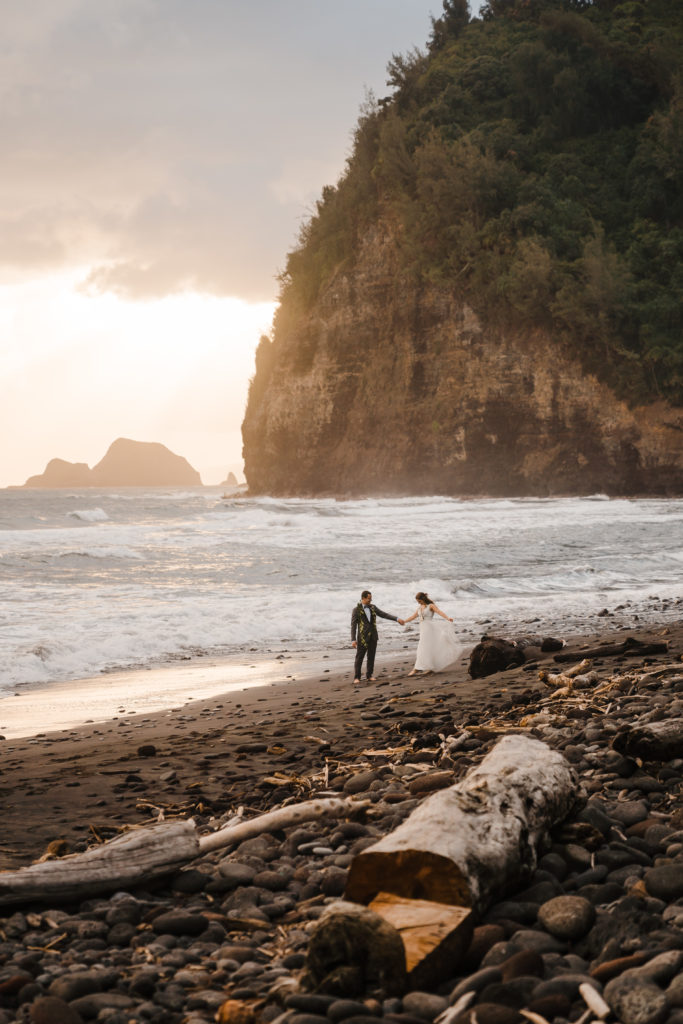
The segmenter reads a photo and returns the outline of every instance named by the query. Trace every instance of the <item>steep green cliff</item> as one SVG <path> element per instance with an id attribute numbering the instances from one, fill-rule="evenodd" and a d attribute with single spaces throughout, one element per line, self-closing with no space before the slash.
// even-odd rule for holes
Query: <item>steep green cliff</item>
<path id="1" fill-rule="evenodd" d="M 426 51 L 392 59 L 389 69 L 392 96 L 367 105 L 358 123 L 353 152 L 338 186 L 327 188 L 287 260 L 272 337 L 261 342 L 243 428 L 246 475 L 251 491 L 281 493 L 622 493 L 683 493 L 683 164 L 683 5 L 657 0 L 621 3 L 577 0 L 491 0 L 480 19 L 470 21 L 464 0 L 446 0 Z"/>

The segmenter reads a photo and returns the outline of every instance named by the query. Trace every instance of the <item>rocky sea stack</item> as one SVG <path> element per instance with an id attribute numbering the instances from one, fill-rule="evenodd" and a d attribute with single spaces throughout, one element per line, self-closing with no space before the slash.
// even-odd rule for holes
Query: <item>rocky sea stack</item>
<path id="1" fill-rule="evenodd" d="M 104 457 L 91 469 L 84 463 L 72 463 L 59 459 L 54 459 L 49 462 L 44 473 L 29 478 L 24 486 L 28 488 L 39 487 L 51 488 L 74 487 L 149 486 L 201 486 L 201 477 L 185 458 L 175 454 L 162 444 L 153 442 L 141 442 L 120 438 L 112 443 Z"/>
<path id="2" fill-rule="evenodd" d="M 243 427 L 246 477 L 251 493 L 348 495 L 437 493 L 457 495 L 683 494 L 682 314 L 683 196 L 679 147 L 683 93 L 675 73 L 683 46 L 682 8 L 664 3 L 490 2 L 473 21 L 463 0 L 446 0 L 425 52 L 394 58 L 388 69 L 392 95 L 367 105 L 357 125 L 354 150 L 338 186 L 327 188 L 287 260 L 272 337 L 261 339 Z"/>

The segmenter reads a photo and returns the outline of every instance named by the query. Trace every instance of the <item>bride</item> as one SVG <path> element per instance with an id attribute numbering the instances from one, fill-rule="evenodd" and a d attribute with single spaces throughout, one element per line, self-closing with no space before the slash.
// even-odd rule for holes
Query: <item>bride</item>
<path id="1" fill-rule="evenodd" d="M 461 655 L 463 648 L 456 641 L 454 634 L 445 624 L 435 619 L 435 614 L 451 624 L 454 620 L 448 616 L 423 592 L 417 592 L 416 597 L 418 607 L 415 612 L 403 621 L 407 623 L 419 617 L 420 625 L 420 636 L 417 651 L 415 666 L 408 675 L 413 677 L 419 670 L 426 673 L 439 672 L 451 665 Z"/>

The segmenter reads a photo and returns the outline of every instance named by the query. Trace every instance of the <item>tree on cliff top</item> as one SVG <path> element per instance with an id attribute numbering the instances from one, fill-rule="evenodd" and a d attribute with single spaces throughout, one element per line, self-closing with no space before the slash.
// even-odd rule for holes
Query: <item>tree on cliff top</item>
<path id="1" fill-rule="evenodd" d="M 662 396 L 679 403 L 683 398 L 683 87 L 680 70 L 683 47 L 683 5 L 657 0 L 489 0 L 479 19 L 470 19 L 465 0 L 445 0 L 441 17 L 433 21 L 428 49 L 393 58 L 388 69 L 391 96 L 365 105 L 355 131 L 353 151 L 340 182 L 325 189 L 281 275 L 283 317 L 289 307 L 310 306 L 335 275 L 352 266 L 365 232 L 380 220 L 395 233 L 407 277 L 455 290 L 488 324 L 511 323 L 524 330 L 542 326 L 574 349 L 585 365 L 633 400 Z"/>

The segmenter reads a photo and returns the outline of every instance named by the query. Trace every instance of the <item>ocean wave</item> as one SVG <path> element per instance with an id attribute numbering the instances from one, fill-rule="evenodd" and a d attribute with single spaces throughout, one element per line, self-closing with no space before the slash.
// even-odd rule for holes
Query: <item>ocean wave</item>
<path id="1" fill-rule="evenodd" d="M 61 560 L 75 558 L 80 558 L 102 560 L 133 560 L 140 561 L 144 560 L 146 556 L 141 552 L 125 546 L 105 545 L 95 547 L 75 548 L 56 553 L 56 557 Z"/>
<path id="2" fill-rule="evenodd" d="M 68 517 L 77 519 L 86 522 L 99 522 L 108 521 L 109 517 L 103 509 L 98 507 L 93 509 L 75 510 L 70 511 L 67 513 Z"/>
<path id="3" fill-rule="evenodd" d="M 217 502 L 216 492 L 184 492 L 126 494 L 118 501 L 101 491 L 67 499 L 50 493 L 11 492 L 0 496 L 5 522 L 45 520 L 49 528 L 3 531 L 0 685 L 31 684 L 93 676 L 110 667 L 151 664 L 201 649 L 216 652 L 278 651 L 285 648 L 347 651 L 351 610 L 366 586 L 382 610 L 404 617 L 415 609 L 414 593 L 425 589 L 466 635 L 502 625 L 525 628 L 535 620 L 553 631 L 584 623 L 603 608 L 629 605 L 623 624 L 663 614 L 654 594 L 676 601 L 683 597 L 682 545 L 670 546 L 683 510 L 683 501 L 562 499 L 466 500 L 425 497 L 348 502 L 242 498 Z M 415 622 L 407 635 L 394 623 L 380 623 L 383 652 L 415 640 Z"/>

